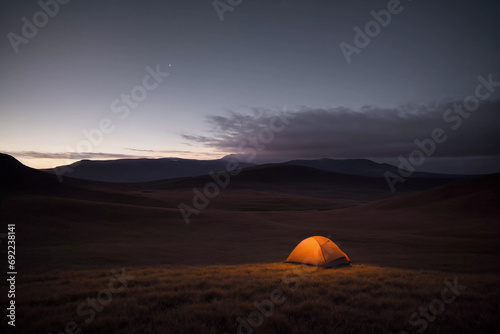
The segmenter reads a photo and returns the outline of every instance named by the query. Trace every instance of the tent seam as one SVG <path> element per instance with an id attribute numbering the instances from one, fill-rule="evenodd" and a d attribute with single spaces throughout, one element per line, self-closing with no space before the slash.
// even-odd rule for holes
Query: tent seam
<path id="1" fill-rule="evenodd" d="M 318 244 L 320 248 L 322 256 L 324 260 L 325 264 L 325 266 L 329 264 L 326 262 L 326 258 L 324 257 L 324 253 L 322 248 L 322 244 L 320 244 L 320 243 L 315 237 L 314 239 Z"/>

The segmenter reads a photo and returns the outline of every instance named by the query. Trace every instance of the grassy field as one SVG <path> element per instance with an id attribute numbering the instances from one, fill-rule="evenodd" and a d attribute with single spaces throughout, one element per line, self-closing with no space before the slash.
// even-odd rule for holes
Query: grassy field
<path id="1" fill-rule="evenodd" d="M 500 272 L 500 226 L 497 213 L 478 213 L 461 202 L 449 208 L 441 205 L 436 209 L 429 204 L 409 208 L 403 205 L 390 207 L 384 202 L 375 202 L 343 209 L 319 210 L 294 210 L 293 206 L 286 210 L 262 211 L 243 211 L 206 209 L 188 225 L 184 223 L 178 209 L 107 203 L 59 198 L 26 196 L 14 197 L 4 202 L 2 220 L 6 223 L 17 222 L 18 261 L 19 273 L 36 273 L 59 270 L 95 269 L 126 266 L 131 267 L 171 265 L 199 265 L 255 263 L 284 261 L 296 245 L 303 239 L 313 235 L 330 236 L 354 262 L 400 268 L 438 270 L 453 272 Z"/>
<path id="2" fill-rule="evenodd" d="M 143 268 L 117 268 L 114 273 L 110 270 L 62 271 L 26 276 L 18 286 L 19 313 L 24 315 L 17 329 L 24 333 L 62 333 L 67 328 L 84 333 L 320 333 L 421 333 L 498 333 L 500 329 L 500 291 L 497 275 L 455 274 L 432 271 L 420 271 L 362 265 L 356 265 L 335 270 L 281 263 Z M 448 287 L 458 285 L 454 291 Z"/>

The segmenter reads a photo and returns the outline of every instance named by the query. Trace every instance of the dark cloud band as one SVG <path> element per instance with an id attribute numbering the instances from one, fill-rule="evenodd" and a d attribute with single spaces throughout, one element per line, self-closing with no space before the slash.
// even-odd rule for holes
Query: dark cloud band
<path id="1" fill-rule="evenodd" d="M 456 157 L 500 156 L 500 138 L 497 134 L 500 127 L 500 100 L 482 102 L 478 109 L 467 118 L 463 118 L 460 128 L 456 128 L 448 110 L 453 110 L 455 104 L 461 102 L 450 102 L 424 106 L 408 104 L 397 108 L 390 109 L 367 106 L 357 110 L 346 108 L 316 109 L 305 107 L 298 111 L 288 111 L 293 114 L 293 119 L 287 127 L 274 138 L 260 154 L 261 159 L 282 160 L 301 158 L 311 159 L 328 157 L 335 158 L 392 158 L 407 154 L 415 149 L 415 141 L 424 139 L 430 136 L 433 129 L 443 128 L 449 139 L 439 147 L 434 154 L 435 158 Z M 242 141 L 257 135 L 258 131 L 267 125 L 274 114 L 264 112 L 247 115 L 232 113 L 226 116 L 211 116 L 208 120 L 212 128 L 211 136 L 198 136 L 190 134 L 182 135 L 185 140 L 196 142 L 221 151 L 237 153 Z"/>

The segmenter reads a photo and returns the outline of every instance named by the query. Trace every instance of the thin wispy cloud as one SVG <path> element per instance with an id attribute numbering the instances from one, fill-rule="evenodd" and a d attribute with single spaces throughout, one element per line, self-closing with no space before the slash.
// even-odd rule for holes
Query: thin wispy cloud
<path id="1" fill-rule="evenodd" d="M 95 152 L 86 152 L 82 153 L 76 152 L 67 152 L 61 153 L 49 152 L 27 151 L 6 151 L 3 153 L 9 154 L 15 157 L 25 158 L 48 159 L 66 159 L 70 160 L 93 159 L 128 159 L 141 158 L 142 156 L 135 155 L 119 154 L 109 153 Z"/>
<path id="2" fill-rule="evenodd" d="M 220 154 L 216 153 L 204 152 L 200 152 L 185 150 L 156 150 L 144 149 L 128 148 L 124 148 L 127 150 L 138 152 L 142 152 L 154 154 L 159 154 L 163 155 L 165 154 L 180 155 L 184 155 L 201 156 L 199 155 L 208 156 L 220 156 Z"/>
<path id="3" fill-rule="evenodd" d="M 212 157 L 215 159 L 221 157 L 220 153 L 201 152 L 177 150 L 153 150 L 145 149 L 125 148 L 128 150 L 144 154 L 125 154 L 96 152 L 52 152 L 30 151 L 4 151 L 4 153 L 20 158 L 35 159 L 53 159 L 62 160 L 60 159 L 73 160 L 93 159 L 97 160 L 110 159 L 110 160 L 117 159 L 129 159 L 152 158 L 170 157 L 189 156 L 194 158 L 201 157 Z"/>

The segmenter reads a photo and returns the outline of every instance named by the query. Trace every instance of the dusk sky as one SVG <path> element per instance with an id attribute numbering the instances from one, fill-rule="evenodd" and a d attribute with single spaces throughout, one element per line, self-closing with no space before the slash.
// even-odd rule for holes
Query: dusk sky
<path id="1" fill-rule="evenodd" d="M 11 154 L 27 165 L 36 168 L 54 167 L 83 159 L 110 159 L 132 157 L 170 157 L 213 159 L 237 152 L 243 137 L 267 126 L 273 115 L 289 116 L 290 123 L 262 148 L 254 162 L 276 162 L 295 159 L 340 158 L 365 158 L 397 164 L 399 154 L 407 158 L 416 147 L 414 140 L 429 138 L 434 128 L 442 128 L 448 139 L 418 169 L 454 173 L 500 173 L 499 98 L 500 87 L 490 83 L 500 82 L 499 1 L 402 1 L 396 8 L 395 1 L 318 0 L 284 1 L 245 0 L 223 13 L 217 11 L 212 1 L 88 1 L 74 0 L 58 5 L 58 12 L 49 17 L 36 1 L 5 1 L 1 3 L 0 30 L 4 36 L 0 48 L 0 151 Z M 390 22 L 372 37 L 368 45 L 346 59 L 339 45 L 344 42 L 355 47 L 355 26 L 364 31 L 367 23 L 374 20 L 371 12 L 388 11 L 388 2 L 393 4 Z M 476 94 L 479 83 L 483 85 L 477 109 L 461 119 L 443 116 L 450 107 Z M 80 144 L 104 121 L 108 130 L 92 146 Z M 23 36 L 23 25 L 39 20 L 38 32 L 31 37 Z M 128 105 L 120 99 L 134 92 L 141 98 Z"/>

